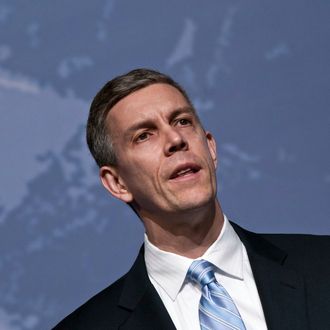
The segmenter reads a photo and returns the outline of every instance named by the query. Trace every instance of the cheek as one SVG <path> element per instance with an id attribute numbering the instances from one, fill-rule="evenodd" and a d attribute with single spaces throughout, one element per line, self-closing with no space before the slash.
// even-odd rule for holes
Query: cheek
<path id="1" fill-rule="evenodd" d="M 147 141 L 144 143 L 142 143 L 134 148 L 132 151 L 134 153 L 135 157 L 140 159 L 141 160 L 150 159 L 148 160 L 153 160 L 155 156 L 156 155 L 160 155 L 162 152 L 162 145 L 161 141 L 158 137 L 154 136 L 152 136 L 149 141 Z"/>
<path id="2" fill-rule="evenodd" d="M 155 161 L 147 159 L 142 159 L 139 157 L 135 157 L 135 159 L 129 162 L 126 162 L 123 168 L 122 175 L 128 187 L 139 189 L 152 186 L 154 181 L 156 181 L 158 173 Z"/>
<path id="3" fill-rule="evenodd" d="M 151 174 L 155 175 L 160 165 L 161 159 L 161 150 L 158 144 L 154 143 L 142 143 L 142 144 L 130 150 L 126 153 L 126 163 L 128 168 L 133 170 L 135 174 Z"/>

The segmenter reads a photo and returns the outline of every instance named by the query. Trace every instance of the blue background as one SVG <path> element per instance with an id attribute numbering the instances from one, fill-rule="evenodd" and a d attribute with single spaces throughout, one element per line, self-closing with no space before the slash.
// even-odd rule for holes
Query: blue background
<path id="1" fill-rule="evenodd" d="M 330 68 L 330 2 L 316 0 L 264 1 L 216 0 L 203 1 L 140 1 L 70 0 L 46 1 L 0 0 L 0 152 L 0 330 L 48 329 L 83 302 L 127 271 L 135 257 L 143 237 L 143 228 L 129 208 L 109 196 L 99 183 L 97 169 L 87 149 L 84 136 L 85 124 L 91 99 L 102 85 L 113 76 L 137 67 L 149 67 L 169 73 L 187 89 L 206 127 L 216 135 L 220 162 L 218 171 L 219 195 L 223 208 L 228 217 L 249 229 L 264 232 L 330 233 L 329 217 L 330 165 L 329 145 L 330 137 Z"/>

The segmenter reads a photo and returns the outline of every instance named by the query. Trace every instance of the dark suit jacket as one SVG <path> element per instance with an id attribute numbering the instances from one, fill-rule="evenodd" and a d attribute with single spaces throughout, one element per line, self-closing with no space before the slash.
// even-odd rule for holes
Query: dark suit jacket
<path id="1" fill-rule="evenodd" d="M 238 226 L 233 224 L 235 230 L 246 247 L 265 315 L 267 325 L 269 330 L 303 330 L 307 329 L 324 330 L 330 330 L 330 237 L 324 236 L 300 235 L 256 234 L 245 230 Z M 144 260 L 144 251 L 142 247 L 134 264 L 129 272 L 117 281 L 96 295 L 63 320 L 53 329 L 60 330 L 105 330 L 113 329 L 130 330 L 143 329 L 148 330 L 175 329 L 174 325 L 161 300 L 148 277 Z"/>

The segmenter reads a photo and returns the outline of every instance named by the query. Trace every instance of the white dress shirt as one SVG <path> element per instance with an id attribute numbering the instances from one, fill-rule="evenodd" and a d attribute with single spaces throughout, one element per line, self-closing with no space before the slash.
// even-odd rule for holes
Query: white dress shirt
<path id="1" fill-rule="evenodd" d="M 218 238 L 199 259 L 207 260 L 216 266 L 215 276 L 218 282 L 223 285 L 234 301 L 241 315 L 247 330 L 263 330 L 267 328 L 262 307 L 245 247 L 233 229 L 226 217 L 225 218 L 224 225 Z M 200 330 L 198 307 L 201 295 L 201 291 L 197 284 L 192 283 L 186 280 L 187 271 L 193 260 L 189 258 L 165 251 L 159 249 L 150 242 L 145 233 L 145 259 L 148 275 L 167 310 L 175 326 L 179 330 Z"/>

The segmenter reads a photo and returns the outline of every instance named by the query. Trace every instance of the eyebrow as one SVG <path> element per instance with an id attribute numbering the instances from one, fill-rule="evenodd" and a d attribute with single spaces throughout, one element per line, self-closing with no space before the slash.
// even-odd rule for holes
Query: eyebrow
<path id="1" fill-rule="evenodd" d="M 142 128 L 146 128 L 153 127 L 154 125 L 154 121 L 149 119 L 145 120 L 143 120 L 136 123 L 129 127 L 124 135 L 128 136 L 134 132 Z M 195 110 L 190 106 L 188 106 L 184 107 L 178 108 L 171 112 L 169 116 L 169 122 L 172 122 L 175 118 L 181 114 L 187 113 L 191 114 L 195 114 Z"/>
<path id="2" fill-rule="evenodd" d="M 177 109 L 172 112 L 169 117 L 169 122 L 172 122 L 175 118 L 181 114 L 188 113 L 193 115 L 195 114 L 195 110 L 190 106 L 186 106 Z"/>

